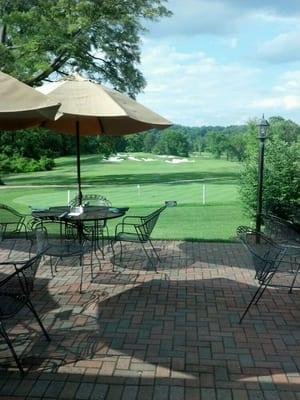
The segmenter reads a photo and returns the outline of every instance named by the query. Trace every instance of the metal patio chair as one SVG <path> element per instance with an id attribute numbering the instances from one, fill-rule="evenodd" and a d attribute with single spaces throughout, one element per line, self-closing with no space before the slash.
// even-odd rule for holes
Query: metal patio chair
<path id="1" fill-rule="evenodd" d="M 297 262 L 300 258 L 300 233 L 297 229 L 296 225 L 292 221 L 286 220 L 277 216 L 270 214 L 263 216 L 263 219 L 265 228 L 265 232 L 268 236 L 285 249 L 286 257 L 290 257 L 291 263 L 294 267 L 297 265 Z M 293 283 L 290 290 L 291 292 L 297 277 L 298 269 L 291 271 L 295 274 Z"/>
<path id="2" fill-rule="evenodd" d="M 41 231 L 45 232 L 46 249 L 44 252 L 44 256 L 49 256 L 50 260 L 51 275 L 54 276 L 54 271 L 57 272 L 57 266 L 59 261 L 65 258 L 78 257 L 81 269 L 80 284 L 80 294 L 82 289 L 84 266 L 84 255 L 90 250 L 91 246 L 86 242 L 80 242 L 78 236 L 78 227 L 74 224 L 64 221 L 52 220 L 42 220 L 36 223 L 35 228 L 36 231 Z M 91 250 L 90 262 L 91 280 L 93 279 L 93 253 Z M 41 243 L 37 234 L 37 248 L 40 249 Z M 52 259 L 56 259 L 55 263 Z"/>
<path id="3" fill-rule="evenodd" d="M 271 214 L 263 216 L 264 225 L 266 234 L 274 240 L 279 243 L 290 246 L 290 247 L 294 246 L 300 248 L 300 234 L 297 230 L 293 222 L 279 217 Z"/>
<path id="4" fill-rule="evenodd" d="M 267 287 L 272 285 L 271 284 L 272 279 L 277 272 L 288 271 L 291 265 L 291 261 L 285 258 L 286 254 L 286 249 L 275 242 L 264 234 L 256 231 L 251 228 L 243 226 L 237 227 L 237 235 L 242 242 L 249 253 L 250 254 L 255 272 L 255 277 L 258 281 L 259 285 L 256 291 L 240 319 L 239 323 L 241 323 L 249 310 L 253 303 L 257 304 Z M 294 267 L 299 270 L 300 265 L 298 264 Z M 293 287 L 294 281 L 293 281 L 291 289 Z"/>
<path id="5" fill-rule="evenodd" d="M 105 238 L 109 238 L 109 232 L 106 220 L 101 220 L 97 222 L 96 228 L 94 222 L 84 222 L 84 233 L 87 239 L 89 240 L 93 239 L 96 247 L 94 250 L 99 249 L 104 258 L 104 244 Z M 88 206 L 102 206 L 111 207 L 112 205 L 108 199 L 102 195 L 94 194 L 85 194 L 82 198 L 83 203 Z"/>
<path id="6" fill-rule="evenodd" d="M 112 247 L 115 260 L 114 244 L 117 242 L 119 242 L 121 247 L 120 256 L 120 263 L 122 260 L 123 253 L 122 242 L 140 243 L 146 256 L 157 272 L 157 269 L 150 256 L 150 255 L 145 246 L 146 243 L 149 243 L 155 255 L 158 262 L 162 262 L 161 261 L 158 254 L 151 240 L 151 235 L 154 228 L 162 212 L 166 209 L 167 205 L 165 205 L 150 214 L 143 216 L 125 216 L 122 220 L 122 222 L 116 225 L 115 230 L 115 234 L 114 243 Z"/>
<path id="7" fill-rule="evenodd" d="M 95 246 L 94 251 L 98 248 L 104 258 L 104 242 L 105 238 L 109 238 L 109 232 L 106 220 L 102 220 L 98 221 L 96 226 L 94 222 L 84 222 L 84 234 L 87 240 L 93 239 L 93 242 Z M 83 194 L 82 197 L 82 203 L 86 206 L 101 206 L 110 207 L 113 205 L 105 196 L 97 194 Z M 68 204 L 71 206 L 77 206 L 79 203 L 79 197 L 77 196 Z"/>
<path id="8" fill-rule="evenodd" d="M 30 251 L 33 243 L 33 237 L 29 233 L 26 226 L 25 221 L 26 216 L 20 213 L 13 208 L 9 206 L 4 204 L 0 204 L 0 241 L 7 239 L 14 239 L 16 240 L 20 238 L 25 239 L 29 239 L 31 243 L 30 244 Z M 8 257 L 10 257 L 11 253 L 13 250 L 15 243 L 14 243 L 10 250 Z"/>
<path id="9" fill-rule="evenodd" d="M 12 265 L 14 272 L 3 279 L 0 283 L 0 334 L 4 339 L 8 346 L 22 375 L 24 371 L 20 361 L 14 349 L 13 344 L 9 337 L 5 327 L 5 322 L 11 319 L 25 307 L 26 307 L 32 312 L 45 336 L 49 342 L 50 338 L 41 321 L 31 301 L 30 296 L 34 288 L 34 279 L 44 251 L 45 251 L 45 242 L 43 242 L 41 249 L 43 250 L 26 262 L 12 262 L 14 261 L 1 262 L 0 265 L 7 267 Z M 42 244 L 43 239 L 42 235 L 40 235 L 40 240 Z"/>

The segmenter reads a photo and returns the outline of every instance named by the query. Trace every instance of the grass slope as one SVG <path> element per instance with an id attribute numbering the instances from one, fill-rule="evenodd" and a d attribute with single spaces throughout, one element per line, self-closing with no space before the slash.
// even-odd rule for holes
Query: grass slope
<path id="1" fill-rule="evenodd" d="M 82 181 L 84 193 L 101 193 L 111 200 L 114 206 L 130 206 L 129 214 L 145 214 L 160 206 L 166 200 L 175 200 L 179 203 L 177 207 L 169 208 L 163 213 L 154 232 L 154 238 L 177 239 L 226 240 L 234 238 L 236 225 L 249 223 L 248 219 L 243 216 L 241 204 L 238 197 L 238 187 L 237 183 L 240 167 L 239 163 L 217 160 L 205 157 L 191 157 L 190 162 L 177 164 L 167 163 L 170 159 L 156 157 L 152 155 L 139 153 L 131 155 L 141 161 L 127 159 L 121 162 L 102 161 L 96 156 L 83 156 L 81 160 Z M 1 202 L 8 204 L 23 212 L 29 212 L 28 206 L 45 206 L 66 204 L 69 190 L 72 198 L 76 193 L 76 161 L 74 157 L 64 157 L 56 160 L 56 167 L 53 171 L 34 173 L 11 175 L 4 179 L 6 187 L 0 190 Z M 29 185 L 65 185 L 65 187 L 29 187 Z M 202 205 L 204 185 L 206 196 L 206 204 Z M 13 185 L 25 185 L 25 188 L 8 187 Z M 111 232 L 114 226 L 117 221 L 110 221 Z M 144 161 L 143 158 L 154 159 L 156 161 Z"/>

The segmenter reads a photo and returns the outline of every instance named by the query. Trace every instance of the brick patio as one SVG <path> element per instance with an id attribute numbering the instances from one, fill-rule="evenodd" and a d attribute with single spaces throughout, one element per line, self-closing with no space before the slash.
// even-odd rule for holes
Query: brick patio
<path id="1" fill-rule="evenodd" d="M 27 373 L 22 379 L 5 344 L 0 341 L 0 399 L 86 399 L 163 400 L 196 399 L 219 400 L 300 399 L 300 292 L 296 289 L 292 295 L 285 288 L 268 290 L 257 307 L 253 306 L 242 325 L 238 324 L 239 317 L 255 288 L 254 274 L 244 249 L 239 243 L 214 243 L 174 241 L 158 241 L 154 243 L 163 261 L 157 273 L 144 263 L 139 248 L 127 248 L 128 259 L 114 270 L 108 253 L 93 283 L 89 282 L 88 266 L 85 275 L 84 294 L 79 293 L 79 270 L 74 259 L 59 265 L 55 277 L 51 279 L 50 268 L 46 259 L 38 271 L 35 291 L 32 299 L 53 341 L 48 343 L 29 313 L 23 313 L 9 324 L 9 332 Z M 1 260 L 7 256 L 9 241 L 3 241 L 0 250 Z M 22 258 L 22 249 L 16 249 L 12 257 Z"/>

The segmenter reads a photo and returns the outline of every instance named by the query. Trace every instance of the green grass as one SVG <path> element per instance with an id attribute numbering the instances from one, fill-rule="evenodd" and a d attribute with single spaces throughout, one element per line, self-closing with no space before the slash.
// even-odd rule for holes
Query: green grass
<path id="1" fill-rule="evenodd" d="M 119 163 L 115 162 L 102 161 L 96 156 L 82 156 L 81 163 L 82 180 L 84 193 L 101 193 L 111 200 L 114 206 L 130 206 L 129 214 L 144 214 L 163 204 L 165 200 L 176 200 L 179 206 L 169 208 L 162 215 L 154 232 L 154 238 L 177 239 L 222 240 L 229 240 L 234 237 L 236 227 L 240 224 L 249 224 L 248 220 L 243 214 L 238 195 L 238 187 L 237 183 L 240 167 L 239 163 L 217 160 L 206 157 L 196 157 L 189 159 L 194 162 L 175 164 L 166 163 L 165 159 L 156 157 L 152 155 L 139 153 L 132 155 L 137 158 L 155 158 L 155 161 L 138 161 L 126 160 Z M 45 206 L 66 204 L 69 190 L 72 198 L 76 193 L 76 161 L 74 157 L 64 157 L 56 160 L 56 167 L 53 171 L 12 175 L 5 177 L 5 189 L 0 189 L 1 202 L 8 204 L 23 212 L 29 212 L 28 206 Z M 65 185 L 65 187 L 30 187 L 30 185 Z M 206 205 L 202 204 L 203 187 L 205 183 Z M 110 221 L 111 228 L 118 221 Z M 19 185 L 26 186 L 21 188 L 14 187 Z"/>

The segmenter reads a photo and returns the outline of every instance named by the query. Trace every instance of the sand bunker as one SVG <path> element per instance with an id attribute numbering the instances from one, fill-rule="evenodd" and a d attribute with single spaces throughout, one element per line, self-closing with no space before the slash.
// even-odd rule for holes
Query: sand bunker
<path id="1" fill-rule="evenodd" d="M 195 162 L 194 160 L 189 160 L 186 158 L 180 159 L 174 158 L 171 160 L 167 160 L 164 162 L 174 164 L 184 163 Z"/>
<path id="2" fill-rule="evenodd" d="M 124 159 L 117 156 L 110 156 L 107 160 L 107 161 L 112 162 L 120 162 L 124 161 Z"/>
<path id="3" fill-rule="evenodd" d="M 132 156 L 128 156 L 128 159 L 134 161 L 142 161 L 142 160 Z"/>

